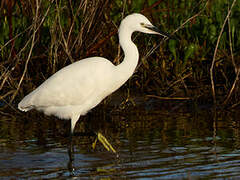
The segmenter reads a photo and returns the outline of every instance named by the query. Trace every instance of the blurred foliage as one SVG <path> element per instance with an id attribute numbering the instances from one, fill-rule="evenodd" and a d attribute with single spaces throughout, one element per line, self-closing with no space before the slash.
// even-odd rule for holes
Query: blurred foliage
<path id="1" fill-rule="evenodd" d="M 0 74 L 0 97 L 7 102 L 14 99 L 14 94 L 20 98 L 36 87 L 48 77 L 64 66 L 80 59 L 91 56 L 103 56 L 115 62 L 118 51 L 117 28 L 122 18 L 131 13 L 136 12 L 143 13 L 157 26 L 162 30 L 170 33 L 179 27 L 187 20 L 202 11 L 199 15 L 189 21 L 173 35 L 174 39 L 163 42 L 149 57 L 145 58 L 153 46 L 159 45 L 161 39 L 157 36 L 147 36 L 134 34 L 133 38 L 140 51 L 142 65 L 138 68 L 137 72 L 124 87 L 142 91 L 160 96 L 186 96 L 203 101 L 211 102 L 210 98 L 211 92 L 209 72 L 218 36 L 225 18 L 233 0 L 204 0 L 200 1 L 182 0 L 154 0 L 124 1 L 120 0 L 112 1 L 97 0 L 89 1 L 85 0 L 81 1 L 51 0 L 15 1 L 3 0 L 1 4 L 0 19 Z M 234 66 L 231 54 L 230 46 L 233 50 L 233 57 L 238 67 L 240 42 L 240 3 L 238 0 L 231 13 L 230 20 L 224 29 L 219 46 L 215 68 L 215 81 L 219 98 L 223 100 L 230 89 L 235 78 Z M 31 54 L 30 50 L 34 32 L 36 32 L 34 46 Z M 235 98 L 233 102 L 238 102 L 238 97 L 236 93 Z M 26 74 L 22 73 L 26 67 Z"/>

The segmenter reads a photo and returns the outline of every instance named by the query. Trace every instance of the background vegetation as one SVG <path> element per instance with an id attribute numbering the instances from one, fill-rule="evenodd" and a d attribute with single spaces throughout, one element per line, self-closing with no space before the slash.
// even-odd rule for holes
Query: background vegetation
<path id="1" fill-rule="evenodd" d="M 236 107 L 240 101 L 238 88 L 240 36 L 240 2 L 235 0 L 204 0 L 200 1 L 184 0 L 143 0 L 135 1 L 83 0 L 79 1 L 67 0 L 37 0 L 21 1 L 1 0 L 0 23 L 0 98 L 1 106 L 15 104 L 25 95 L 39 85 L 51 75 L 64 66 L 86 57 L 95 56 L 104 56 L 116 64 L 121 63 L 122 53 L 118 44 L 117 28 L 122 18 L 133 12 L 140 12 L 147 16 L 152 22 L 162 30 L 173 34 L 175 39 L 163 40 L 156 36 L 151 37 L 135 33 L 133 39 L 140 50 L 140 65 L 132 78 L 123 88 L 132 91 L 141 91 L 148 97 L 153 98 L 175 100 L 192 100 L 200 104 L 213 103 L 230 107 Z"/>

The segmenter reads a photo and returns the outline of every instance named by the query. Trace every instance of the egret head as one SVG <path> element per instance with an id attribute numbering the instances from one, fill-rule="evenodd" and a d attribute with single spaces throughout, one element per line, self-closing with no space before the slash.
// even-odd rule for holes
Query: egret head
<path id="1" fill-rule="evenodd" d="M 128 27 L 130 31 L 134 32 L 136 31 L 145 33 L 150 34 L 156 34 L 161 35 L 165 37 L 169 37 L 171 36 L 166 33 L 162 32 L 157 28 L 154 26 L 152 24 L 144 15 L 136 13 L 129 15 L 123 19 L 121 23 L 119 31 L 120 30 L 124 28 L 122 27 Z"/>

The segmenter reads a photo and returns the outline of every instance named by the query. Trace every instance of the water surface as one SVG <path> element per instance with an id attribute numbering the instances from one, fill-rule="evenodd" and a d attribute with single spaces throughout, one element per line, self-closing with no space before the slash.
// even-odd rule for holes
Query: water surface
<path id="1" fill-rule="evenodd" d="M 0 120 L 0 179 L 73 179 L 78 176 L 81 179 L 99 179 L 103 178 L 118 179 L 127 179 L 131 178 L 148 179 L 195 179 L 204 178 L 219 179 L 240 178 L 240 126 L 239 111 L 230 112 L 217 110 L 215 111 L 210 108 L 197 108 L 190 105 L 178 103 L 176 105 L 164 103 L 160 105 L 150 101 L 138 106 L 130 106 L 122 110 L 101 106 L 82 119 L 82 123 L 78 123 L 76 129 L 77 134 L 73 137 L 74 153 L 74 160 L 70 162 L 68 153 L 69 147 L 69 140 L 68 135 L 70 127 L 69 121 L 58 120 L 57 118 L 47 117 L 37 112 L 9 114 L 10 113 L 2 113 Z M 93 132 L 100 132 L 105 135 L 117 151 L 118 157 L 114 154 L 106 151 L 102 145 L 98 142 L 95 150 L 91 146 L 94 141 L 95 137 Z"/>

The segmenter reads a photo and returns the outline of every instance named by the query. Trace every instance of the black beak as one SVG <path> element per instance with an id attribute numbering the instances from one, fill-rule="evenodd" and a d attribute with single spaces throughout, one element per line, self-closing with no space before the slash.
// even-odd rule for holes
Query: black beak
<path id="1" fill-rule="evenodd" d="M 172 38 L 170 34 L 160 31 L 157 27 L 153 26 L 145 26 L 146 28 L 152 31 L 157 32 L 155 33 L 161 35 L 165 37 Z"/>

